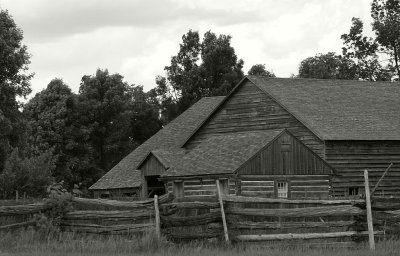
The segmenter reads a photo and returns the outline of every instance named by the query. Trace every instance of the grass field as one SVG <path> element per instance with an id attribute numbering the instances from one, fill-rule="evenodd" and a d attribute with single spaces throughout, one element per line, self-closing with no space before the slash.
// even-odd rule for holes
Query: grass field
<path id="1" fill-rule="evenodd" d="M 107 255 L 162 255 L 181 256 L 179 255 L 211 256 L 215 255 L 222 256 L 262 255 L 277 256 L 337 256 L 335 255 L 346 256 L 391 255 L 396 256 L 400 254 L 400 241 L 396 240 L 392 240 L 384 242 L 378 242 L 376 251 L 370 251 L 364 244 L 357 248 L 310 248 L 307 246 L 300 246 L 290 247 L 284 244 L 279 244 L 265 246 L 265 244 L 245 244 L 225 245 L 221 242 L 216 241 L 212 242 L 201 242 L 174 244 L 163 239 L 159 242 L 151 232 L 142 238 L 133 237 L 127 238 L 120 237 L 82 236 L 74 234 L 61 233 L 45 234 L 31 230 L 28 230 L 23 232 L 0 234 L 0 255 L 41 255 L 45 256 L 50 255 L 94 255 L 98 256 Z"/>

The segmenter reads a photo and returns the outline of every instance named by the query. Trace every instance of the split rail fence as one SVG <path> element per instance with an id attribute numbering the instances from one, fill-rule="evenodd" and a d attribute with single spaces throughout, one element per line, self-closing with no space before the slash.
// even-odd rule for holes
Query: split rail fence
<path id="1" fill-rule="evenodd" d="M 232 242 L 283 241 L 300 241 L 309 240 L 318 243 L 332 241 L 336 243 L 352 243 L 369 240 L 370 248 L 374 248 L 375 236 L 400 235 L 400 198 L 388 198 L 372 197 L 367 193 L 366 198 L 354 200 L 295 200 L 262 198 L 226 195 L 222 194 L 217 180 L 218 198 L 212 201 L 201 201 L 182 198 L 177 200 L 171 193 L 149 200 L 132 202 L 96 199 L 72 198 L 74 211 L 67 212 L 62 219 L 61 227 L 64 232 L 78 232 L 100 234 L 135 234 L 155 230 L 157 235 L 164 235 L 174 241 L 181 241 L 197 239 L 223 238 L 228 243 Z M 0 206 L 0 219 L 24 215 L 32 215 L 49 210 L 49 205 L 43 202 L 34 204 L 14 206 Z M 32 225 L 36 222 L 32 219 L 19 223 L 13 223 L 0 226 L 0 231 Z M 370 183 L 366 180 L 366 187 Z M 368 186 L 365 191 L 370 191 Z"/>

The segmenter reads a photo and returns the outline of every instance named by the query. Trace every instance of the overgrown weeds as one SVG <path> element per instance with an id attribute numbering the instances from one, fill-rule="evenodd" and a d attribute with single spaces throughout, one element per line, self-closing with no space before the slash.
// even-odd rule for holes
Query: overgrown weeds
<path id="1" fill-rule="evenodd" d="M 226 245 L 221 241 L 217 240 L 211 241 L 197 241 L 185 243 L 175 244 L 168 241 L 164 238 L 158 239 L 152 230 L 141 236 L 113 236 L 91 235 L 84 235 L 73 233 L 49 233 L 45 234 L 31 228 L 24 231 L 2 234 L 0 234 L 0 254 L 7 253 L 18 255 L 98 255 L 172 255 L 176 256 L 185 255 L 228 256 L 251 255 L 288 256 L 332 256 L 336 255 L 345 256 L 372 256 L 378 255 L 397 256 L 400 249 L 400 240 L 390 240 L 377 243 L 377 251 L 369 251 L 366 245 L 362 245 L 358 249 L 335 248 L 322 248 L 316 249 L 301 245 L 293 247 L 284 243 L 276 244 L 272 247 L 265 244 L 240 244 Z"/>

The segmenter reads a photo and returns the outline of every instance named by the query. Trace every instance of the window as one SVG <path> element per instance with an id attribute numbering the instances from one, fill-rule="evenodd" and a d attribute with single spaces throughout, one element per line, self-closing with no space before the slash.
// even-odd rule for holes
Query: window
<path id="1" fill-rule="evenodd" d="M 357 187 L 349 187 L 349 191 L 348 192 L 349 196 L 355 196 L 359 195 L 359 188 Z"/>
<path id="2" fill-rule="evenodd" d="M 278 183 L 277 181 L 277 197 L 280 198 L 288 198 L 288 184 L 287 182 L 283 182 L 279 181 Z"/>

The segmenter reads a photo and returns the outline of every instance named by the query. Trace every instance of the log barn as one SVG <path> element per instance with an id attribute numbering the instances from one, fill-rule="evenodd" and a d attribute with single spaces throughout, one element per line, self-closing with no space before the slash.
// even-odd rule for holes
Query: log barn
<path id="1" fill-rule="evenodd" d="M 110 196 L 127 188 L 136 188 L 141 198 L 172 191 L 179 197 L 214 197 L 216 192 L 215 180 L 219 179 L 225 193 L 251 196 L 289 198 L 321 198 L 334 197 L 347 198 L 363 194 L 363 170 L 369 169 L 371 186 L 375 184 L 388 166 L 392 165 L 376 194 L 389 196 L 400 195 L 400 87 L 397 83 L 336 80 L 273 78 L 247 76 L 225 97 L 204 97 L 127 156 L 89 189 L 98 197 L 108 192 Z"/>

